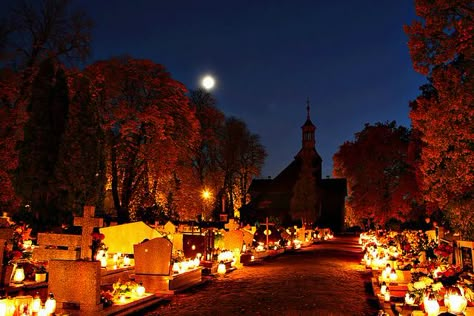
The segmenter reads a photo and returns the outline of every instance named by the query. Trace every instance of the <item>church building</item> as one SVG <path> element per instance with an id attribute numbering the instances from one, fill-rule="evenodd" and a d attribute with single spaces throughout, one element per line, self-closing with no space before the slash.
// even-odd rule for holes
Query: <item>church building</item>
<path id="1" fill-rule="evenodd" d="M 240 213 L 241 221 L 252 225 L 257 222 L 264 223 L 267 217 L 271 220 L 285 227 L 296 225 L 310 227 L 328 227 L 337 232 L 342 231 L 344 226 L 345 200 L 347 193 L 347 186 L 346 179 L 321 178 L 322 172 L 322 160 L 316 149 L 315 133 L 316 129 L 310 118 L 310 109 L 308 100 L 307 109 L 307 118 L 302 127 L 302 147 L 296 155 L 293 161 L 273 179 L 254 179 L 249 188 L 250 202 L 242 207 Z"/>

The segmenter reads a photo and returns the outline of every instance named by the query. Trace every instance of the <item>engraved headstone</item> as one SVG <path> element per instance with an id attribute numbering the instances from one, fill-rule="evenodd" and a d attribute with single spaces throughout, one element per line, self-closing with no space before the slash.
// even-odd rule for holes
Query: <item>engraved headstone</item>
<path id="1" fill-rule="evenodd" d="M 170 273 L 173 244 L 167 238 L 154 238 L 154 239 L 134 245 L 135 269 L 136 274 L 165 275 L 169 275 Z"/>

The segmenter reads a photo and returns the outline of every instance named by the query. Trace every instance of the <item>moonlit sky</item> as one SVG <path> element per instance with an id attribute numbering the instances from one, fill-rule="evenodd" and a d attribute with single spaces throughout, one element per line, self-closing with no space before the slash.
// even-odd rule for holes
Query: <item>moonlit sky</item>
<path id="1" fill-rule="evenodd" d="M 239 1 L 175 0 L 171 1 L 119 0 L 109 1 L 73 0 L 73 5 L 82 8 L 94 21 L 92 44 L 93 53 L 89 63 L 121 55 L 150 59 L 165 66 L 174 79 L 182 82 L 190 89 L 198 89 L 202 75 L 213 74 L 217 84 L 211 92 L 216 98 L 220 109 L 228 116 L 235 116 L 245 121 L 252 133 L 259 134 L 268 154 L 261 177 L 274 177 L 291 162 L 301 146 L 301 127 L 306 118 L 306 98 L 310 99 L 312 120 L 316 127 L 316 147 L 323 160 L 323 177 L 332 175 L 332 157 L 343 143 L 354 139 L 354 134 L 362 130 L 365 123 L 385 122 L 395 120 L 401 125 L 410 127 L 408 103 L 418 95 L 418 88 L 427 80 L 412 69 L 403 25 L 415 20 L 414 2 L 409 0 L 359 0 Z"/>

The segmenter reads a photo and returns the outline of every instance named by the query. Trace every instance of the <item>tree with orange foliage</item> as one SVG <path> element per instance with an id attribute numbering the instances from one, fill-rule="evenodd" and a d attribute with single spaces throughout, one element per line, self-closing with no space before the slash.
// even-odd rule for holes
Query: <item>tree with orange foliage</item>
<path id="1" fill-rule="evenodd" d="M 22 0 L 16 2 L 0 25 L 0 90 L 0 184 L 2 188 L 0 195 L 0 204 L 3 209 L 12 213 L 16 211 L 21 199 L 14 191 L 13 187 L 15 170 L 18 166 L 18 160 L 17 143 L 23 140 L 23 128 L 28 119 L 27 107 L 32 103 L 32 86 L 41 65 L 47 60 L 57 60 L 66 61 L 83 60 L 88 57 L 91 21 L 81 12 L 71 8 L 68 0 L 46 0 L 34 1 Z"/>
<path id="2" fill-rule="evenodd" d="M 190 189 L 185 186 L 191 166 L 188 162 L 191 156 L 191 149 L 198 138 L 199 124 L 185 94 L 186 90 L 183 84 L 173 79 L 163 66 L 148 60 L 141 60 L 125 57 L 98 62 L 85 69 L 85 75 L 91 80 L 92 98 L 100 112 L 101 123 L 106 135 L 106 140 L 109 151 L 107 158 L 109 162 L 109 182 L 119 223 L 128 222 L 138 207 L 147 203 L 158 203 L 176 208 L 178 203 L 183 211 L 187 201 L 185 193 Z M 175 200 L 169 201 L 172 196 Z"/>
<path id="3" fill-rule="evenodd" d="M 220 195 L 222 191 L 224 179 L 224 172 L 219 166 L 219 160 L 218 160 L 221 143 L 219 136 L 223 133 L 225 122 L 225 116 L 223 112 L 217 108 L 217 100 L 208 92 L 201 89 L 190 91 L 190 101 L 196 112 L 196 116 L 200 123 L 200 141 L 196 144 L 192 161 L 194 176 L 200 180 L 194 191 L 196 195 L 200 197 L 202 215 L 204 219 L 210 219 L 213 215 L 213 211 L 222 200 Z M 203 198 L 201 194 L 206 189 L 212 192 L 210 201 Z"/>
<path id="4" fill-rule="evenodd" d="M 339 149 L 333 158 L 334 166 L 334 176 L 346 178 L 348 183 L 348 198 L 347 202 L 353 217 L 361 224 L 366 220 L 383 226 L 392 218 L 402 221 L 411 219 L 413 206 L 417 200 L 417 194 L 415 173 L 408 162 L 408 151 L 410 139 L 410 133 L 405 127 L 397 126 L 395 122 L 389 123 L 377 123 L 373 125 L 366 124 L 363 130 L 355 134 L 355 140 L 351 142 L 347 141 Z"/>
<path id="5" fill-rule="evenodd" d="M 421 88 L 422 94 L 410 104 L 411 108 L 410 116 L 413 127 L 420 135 L 422 146 L 419 168 L 425 200 L 445 212 L 452 226 L 463 233 L 464 238 L 474 238 L 474 228 L 471 224 L 474 220 L 474 137 L 474 5 L 473 1 L 457 0 L 450 1 L 442 0 L 416 0 L 416 14 L 421 19 L 405 27 L 405 31 L 409 37 L 409 47 L 414 69 L 429 78 L 429 83 Z"/>

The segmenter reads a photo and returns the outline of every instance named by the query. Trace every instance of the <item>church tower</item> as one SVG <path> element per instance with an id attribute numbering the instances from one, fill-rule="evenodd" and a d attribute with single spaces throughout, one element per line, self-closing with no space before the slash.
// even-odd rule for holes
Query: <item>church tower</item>
<path id="1" fill-rule="evenodd" d="M 302 132 L 302 149 L 306 151 L 311 151 L 315 150 L 315 132 L 316 128 L 314 124 L 312 122 L 310 118 L 310 107 L 309 98 L 307 101 L 307 117 L 306 121 L 302 127 L 301 126 Z"/>
<path id="2" fill-rule="evenodd" d="M 312 170 L 315 177 L 318 182 L 321 178 L 322 174 L 322 160 L 320 156 L 316 150 L 316 143 L 315 136 L 316 126 L 312 122 L 310 116 L 310 103 L 308 98 L 306 110 L 307 112 L 307 117 L 305 123 L 301 126 L 302 132 L 302 147 L 296 156 L 303 160 L 303 163 L 309 165 Z"/>

